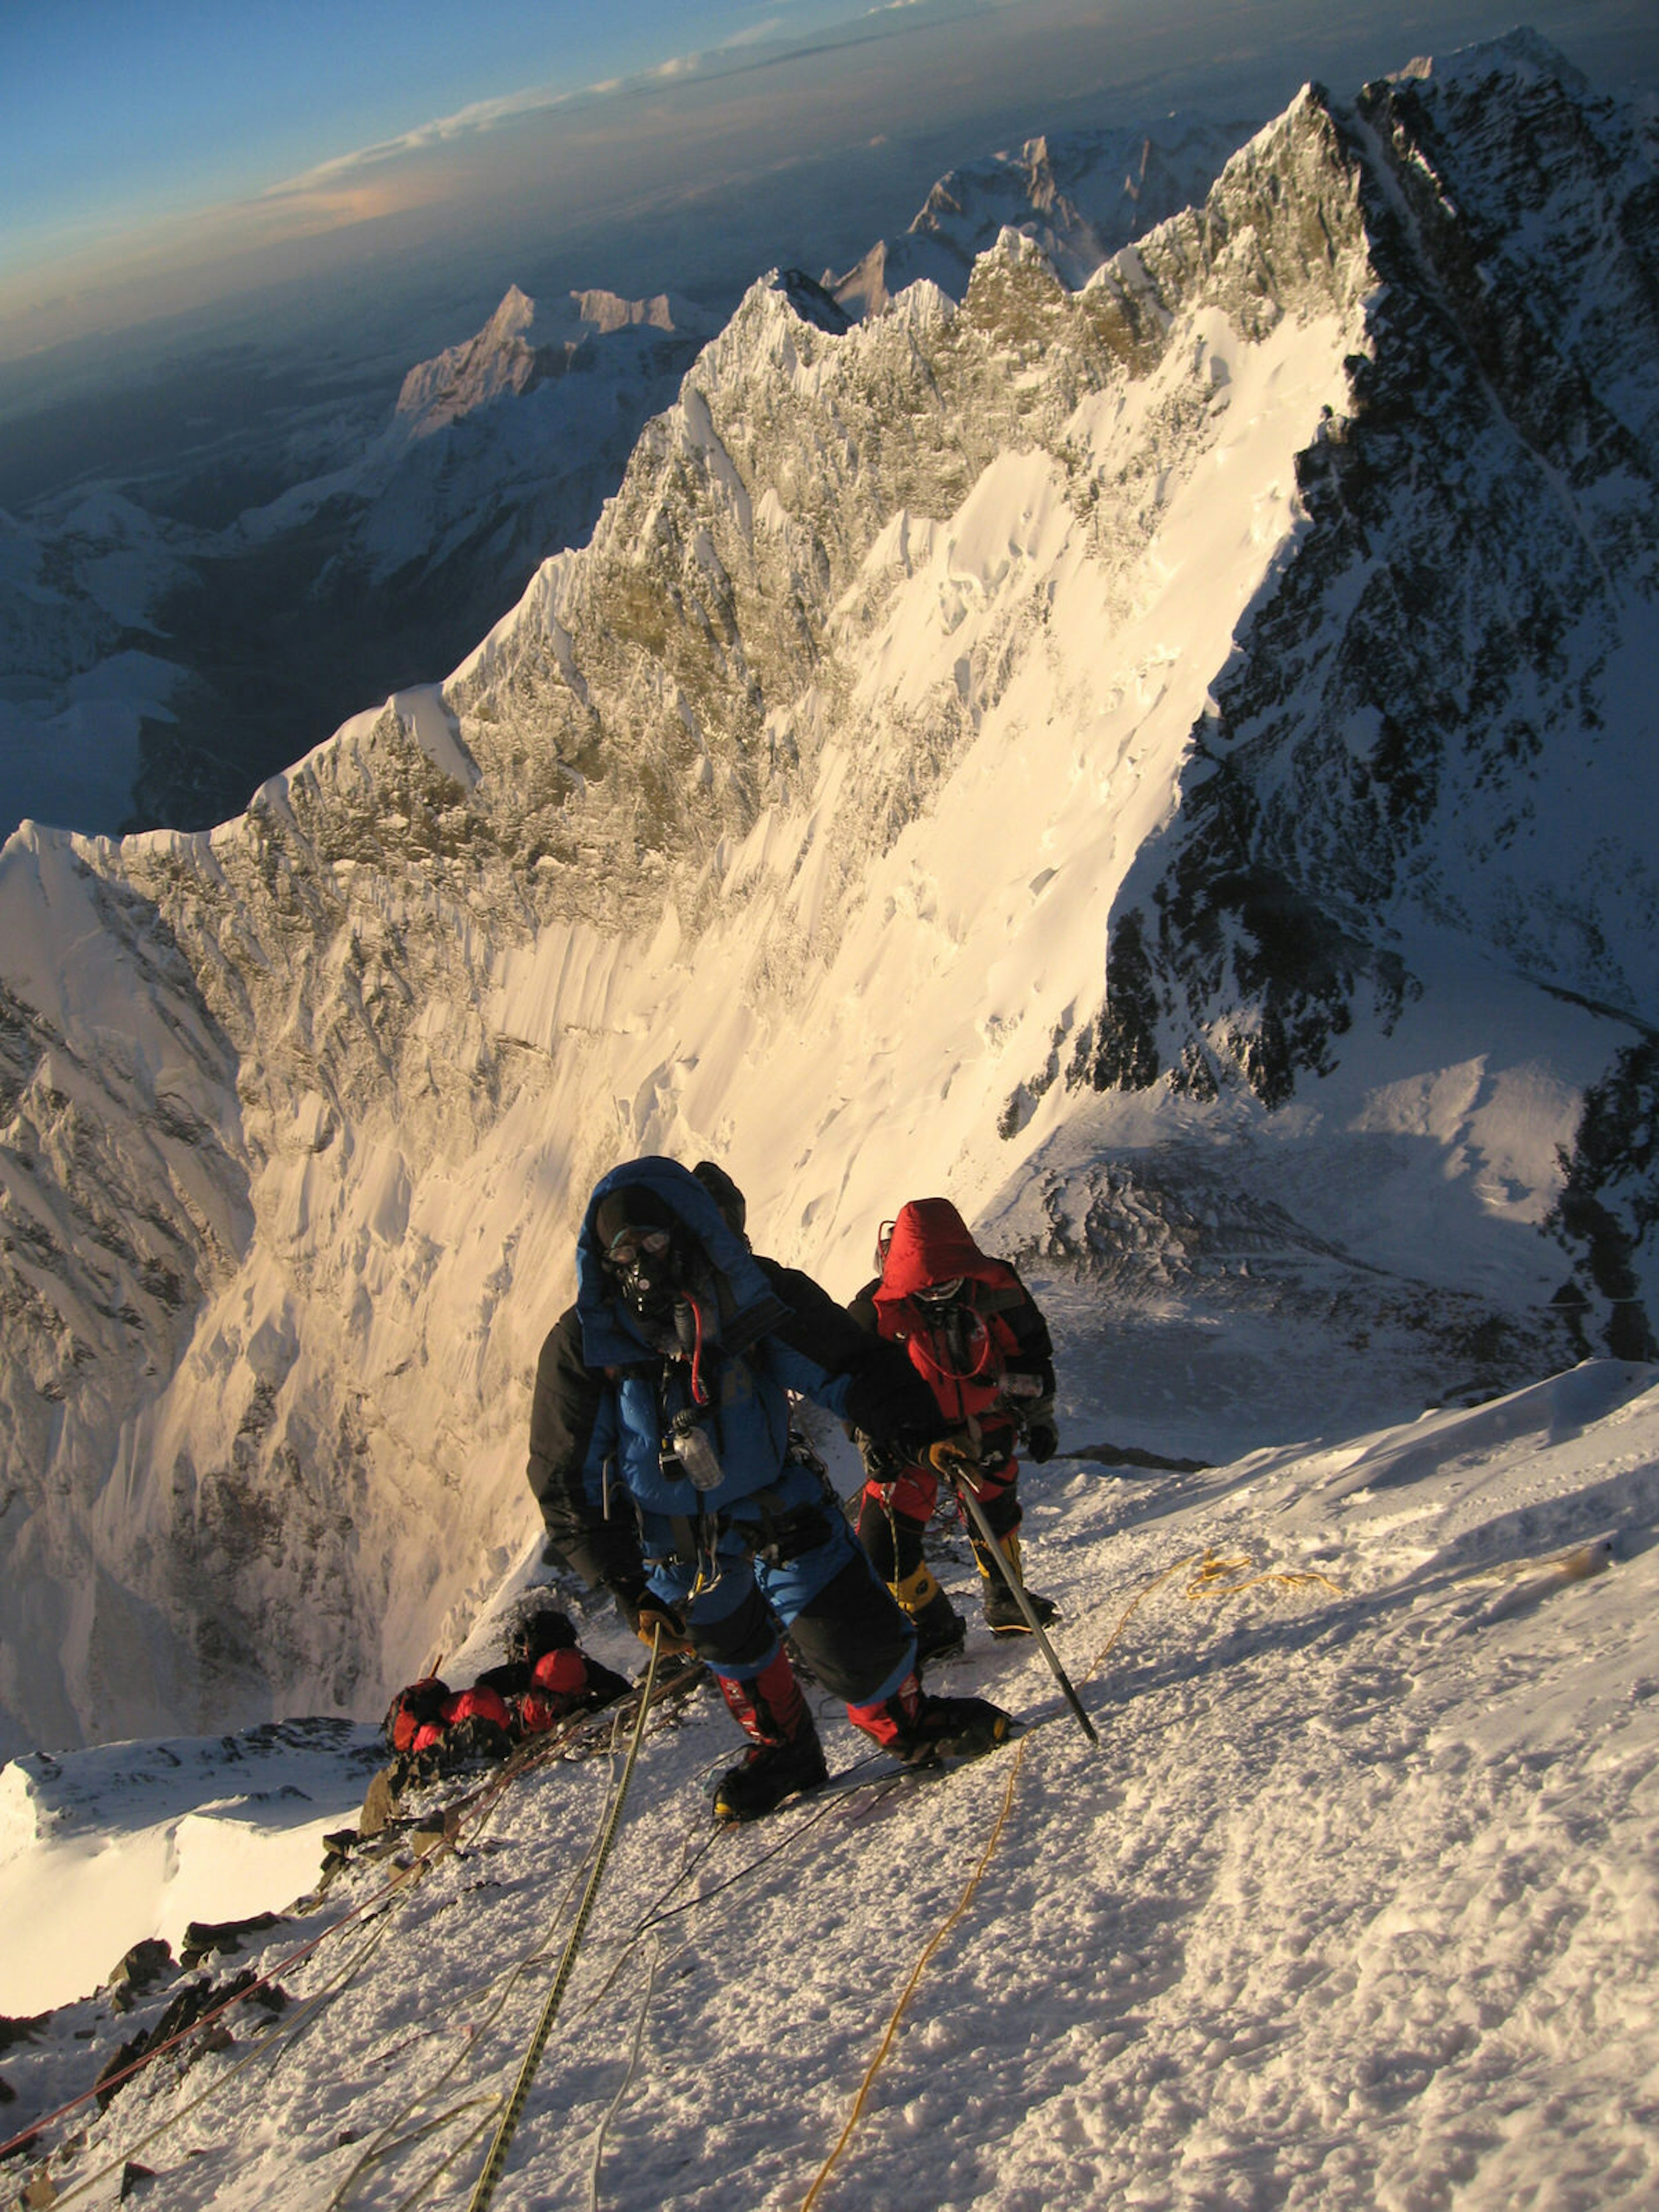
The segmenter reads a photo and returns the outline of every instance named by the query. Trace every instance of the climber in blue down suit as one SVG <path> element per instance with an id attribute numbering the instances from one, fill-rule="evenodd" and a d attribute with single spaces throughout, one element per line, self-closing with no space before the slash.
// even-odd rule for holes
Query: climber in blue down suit
<path id="1" fill-rule="evenodd" d="M 606 1588 L 641 1639 L 702 1657 L 751 1745 L 717 1787 L 714 1811 L 722 1820 L 750 1820 L 826 1779 L 824 1752 L 780 1634 L 787 1629 L 805 1666 L 846 1705 L 852 1723 L 904 1762 L 926 1765 L 988 1753 L 1014 1729 L 1010 1716 L 985 1700 L 926 1695 L 915 1674 L 915 1632 L 853 1534 L 821 1465 L 790 1430 L 791 1392 L 823 1407 L 862 1434 L 915 1451 L 944 1432 L 934 1399 L 900 1349 L 860 1330 L 811 1278 L 755 1255 L 704 1185 L 711 1178 L 742 1201 L 720 1170 L 648 1157 L 614 1168 L 592 1191 L 577 1243 L 577 1298 L 547 1336 L 538 1368 L 527 1472 L 554 1549 L 592 1588 Z"/>

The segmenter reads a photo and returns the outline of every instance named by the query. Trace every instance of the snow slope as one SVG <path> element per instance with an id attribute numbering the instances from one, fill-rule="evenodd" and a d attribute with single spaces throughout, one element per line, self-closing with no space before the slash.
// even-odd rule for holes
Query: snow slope
<path id="1" fill-rule="evenodd" d="M 1261 1449 L 1197 1476 L 1058 1461 L 1029 1477 L 1032 1578 L 1063 1602 L 1057 1645 L 1101 1731 L 1091 1750 L 1036 1656 L 975 1638 L 944 1686 L 989 1690 L 1040 1726 L 993 1760 L 878 1802 L 857 1794 L 796 1805 L 752 1830 L 714 1833 L 703 1791 L 737 1740 L 712 1694 L 676 1730 L 647 1738 L 608 1874 L 495 2200 L 501 2207 L 799 2207 L 837 2142 L 872 2062 L 882 2060 L 822 2203 L 1006 2212 L 1127 2202 L 1152 2208 L 1601 2208 L 1659 2203 L 1658 2032 L 1650 1996 L 1659 1948 L 1651 1838 L 1659 1735 L 1658 1370 L 1600 1361 L 1487 1404 L 1383 1431 Z M 344 1915 L 386 1890 L 386 1866 L 364 1868 L 214 1970 L 274 1972 L 294 2003 L 269 2027 L 232 2016 L 233 2042 L 180 2070 L 165 2059 L 109 2107 L 57 2123 L 13 2172 L 75 2134 L 50 2165 L 58 2188 L 104 2202 L 130 2156 L 151 2172 L 144 2201 L 180 2211 L 257 2202 L 275 2210 L 465 2201 L 563 1947 L 614 1770 L 601 1759 L 532 1775 L 379 1917 Z M 105 1996 L 68 2005 L 1 2059 L 11 2133 L 70 2095 L 183 1984 L 168 1981 L 118 2018 Z M 80 1816 L 124 1825 L 110 1779 L 136 1762 L 99 1752 L 31 1781 L 45 1806 L 83 1776 Z M 1062 1341 L 1068 1421 L 1086 1431 L 1110 1421 L 1115 1377 Z M 6 1871 L 14 1910 L 52 1912 L 51 1848 L 15 1856 Z M 939 1571 L 960 1592 L 973 1577 L 963 1543 L 942 1534 Z M 825 1709 L 833 1765 L 857 1759 L 859 1741 Z M 159 1924 L 134 1867 L 128 1931 Z M 919 1964 L 901 2033 L 883 2034 Z M 589 1638 L 621 1659 L 615 1628 L 595 1623 Z M 289 1902 L 252 1887 L 240 1910 Z"/>

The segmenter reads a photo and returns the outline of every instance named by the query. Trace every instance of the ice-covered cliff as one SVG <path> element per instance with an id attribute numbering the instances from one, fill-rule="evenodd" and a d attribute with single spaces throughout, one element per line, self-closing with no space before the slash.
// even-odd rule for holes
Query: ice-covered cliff
<path id="1" fill-rule="evenodd" d="M 320 1705 L 365 1711 L 451 1633 L 530 1534 L 521 1432 L 535 1349 L 567 1292 L 571 1224 L 592 1176 L 635 1150 L 720 1155 L 747 1187 L 757 1240 L 851 1293 L 878 1219 L 922 1189 L 946 1188 L 1030 1267 L 1067 1340 L 1114 1354 L 1120 1439 L 1201 1451 L 1220 1418 L 1280 1442 L 1541 1372 L 1642 1315 L 1641 1058 L 1651 963 L 1650 710 L 1635 680 L 1653 612 L 1654 146 L 1641 127 L 1524 36 L 1339 101 L 1314 87 L 1230 161 L 1203 207 L 1164 222 L 1071 291 L 1030 240 L 1005 233 L 957 303 L 924 283 L 855 327 L 823 289 L 795 274 L 757 285 L 644 435 L 586 547 L 559 555 L 450 680 L 356 719 L 218 831 L 97 843 L 25 830 L 0 856 L 2 1695 L 17 1740 L 208 1727 Z M 1625 1152 L 1586 1147 L 1586 1097 L 1625 1133 Z"/>

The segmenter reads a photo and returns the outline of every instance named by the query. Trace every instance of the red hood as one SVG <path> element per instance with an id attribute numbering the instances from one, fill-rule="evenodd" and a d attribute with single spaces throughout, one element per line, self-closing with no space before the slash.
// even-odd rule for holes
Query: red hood
<path id="1" fill-rule="evenodd" d="M 897 1214 L 889 1243 L 880 1283 L 872 1295 L 877 1306 L 898 1304 L 927 1285 L 957 1278 L 964 1278 L 1006 1285 L 1012 1279 L 1006 1264 L 981 1252 L 951 1202 L 940 1197 L 908 1202 Z"/>

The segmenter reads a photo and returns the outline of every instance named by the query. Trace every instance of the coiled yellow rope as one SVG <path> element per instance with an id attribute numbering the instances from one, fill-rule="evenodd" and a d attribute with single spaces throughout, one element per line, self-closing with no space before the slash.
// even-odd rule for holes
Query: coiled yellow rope
<path id="1" fill-rule="evenodd" d="M 1112 1633 L 1085 1669 L 1084 1679 L 1091 1679 L 1117 1644 L 1132 1617 L 1149 1595 L 1184 1571 L 1198 1569 L 1183 1593 L 1189 1602 L 1234 1597 L 1251 1589 L 1268 1584 L 1290 1589 L 1317 1584 L 1337 1595 L 1343 1595 L 1343 1585 L 1317 1571 L 1257 1570 L 1255 1561 L 1248 1557 L 1219 1558 L 1208 1549 L 1183 1557 L 1145 1584 L 1125 1610 Z"/>

